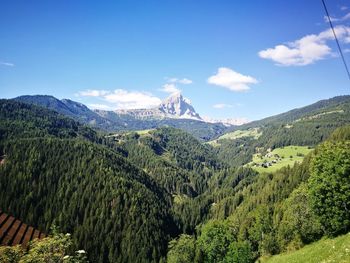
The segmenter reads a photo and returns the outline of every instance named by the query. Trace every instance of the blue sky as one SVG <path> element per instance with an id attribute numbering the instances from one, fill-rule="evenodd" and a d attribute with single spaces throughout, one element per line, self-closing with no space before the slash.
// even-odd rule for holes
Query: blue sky
<path id="1" fill-rule="evenodd" d="M 324 19 L 324 11 L 320 0 L 310 0 L 280 1 L 276 0 L 254 1 L 196 1 L 192 0 L 132 1 L 30 1 L 2 0 L 0 6 L 0 98 L 10 98 L 27 94 L 48 94 L 60 98 L 69 98 L 89 106 L 109 109 L 143 107 L 151 107 L 173 92 L 181 90 L 184 96 L 189 98 L 200 115 L 215 118 L 246 118 L 250 120 L 258 119 L 299 107 L 324 99 L 339 95 L 349 94 L 350 83 L 329 30 L 329 26 Z M 328 6 L 339 36 L 341 45 L 345 51 L 345 58 L 350 62 L 350 2 L 343 0 L 327 0 Z"/>

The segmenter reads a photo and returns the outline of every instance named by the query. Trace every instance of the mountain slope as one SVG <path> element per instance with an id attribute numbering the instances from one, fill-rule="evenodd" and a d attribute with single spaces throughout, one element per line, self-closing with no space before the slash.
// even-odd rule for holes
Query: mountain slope
<path id="1" fill-rule="evenodd" d="M 38 105 L 55 111 L 59 113 L 72 118 L 80 122 L 102 129 L 107 129 L 111 126 L 115 126 L 119 125 L 122 126 L 122 123 L 115 123 L 113 124 L 96 113 L 88 108 L 83 104 L 67 99 L 58 100 L 58 99 L 52 96 L 44 95 L 35 95 L 31 96 L 28 95 L 24 96 L 20 96 L 13 99 L 21 102 L 28 103 Z"/>
<path id="2" fill-rule="evenodd" d="M 211 142 L 219 155 L 220 159 L 232 165 L 241 165 L 250 162 L 254 153 L 264 153 L 270 148 L 272 149 L 291 145 L 304 146 L 314 146 L 323 141 L 337 128 L 350 123 L 350 96 L 342 96 L 320 101 L 314 104 L 261 120 L 242 125 L 234 128 L 234 130 Z"/>
<path id="3" fill-rule="evenodd" d="M 97 144 L 102 138 L 87 137 L 79 131 L 91 130 L 78 123 L 49 110 L 36 106 L 9 100 L 0 100 L 0 124 L 2 135 L 0 142 L 1 163 L 0 168 L 0 209 L 22 219 L 32 225 L 47 232 L 52 224 L 57 225 L 62 231 L 72 233 L 74 240 L 80 247 L 88 251 L 89 259 L 93 262 L 157 262 L 165 255 L 168 239 L 178 231 L 171 213 L 171 197 L 147 174 L 129 162 L 120 155 L 109 148 Z"/>
<path id="4" fill-rule="evenodd" d="M 211 148 L 205 145 L 189 134 L 180 130 L 168 127 L 169 128 L 160 128 L 140 134 L 136 132 L 116 136 L 117 140 L 116 146 L 122 150 L 130 161 L 145 170 L 161 185 L 171 194 L 181 194 L 193 197 L 203 193 L 207 187 L 207 181 L 221 166 L 214 153 Z"/>
<path id="5" fill-rule="evenodd" d="M 282 263 L 286 262 L 291 263 L 312 263 L 327 262 L 348 263 L 350 256 L 350 233 L 345 235 L 330 239 L 331 238 L 326 238 L 308 245 L 307 245 L 299 250 L 287 253 L 276 255 L 269 258 L 262 258 L 260 262 L 263 263 Z"/>
<path id="6" fill-rule="evenodd" d="M 241 125 L 238 129 L 244 129 L 260 127 L 265 126 L 271 124 L 285 124 L 289 123 L 294 122 L 300 119 L 313 116 L 318 114 L 331 111 L 343 105 L 349 104 L 350 100 L 350 95 L 346 95 L 342 96 L 338 96 L 328 99 L 322 100 L 307 106 L 291 110 L 290 111 L 266 118 Z M 231 130 L 237 130 L 235 127 Z"/>
<path id="7" fill-rule="evenodd" d="M 71 119 L 64 116 L 54 111 L 38 106 L 19 102 L 12 100 L 0 100 L 0 140 L 18 138 L 29 138 L 46 136 L 48 137 L 71 138 L 84 138 L 93 141 L 97 141 L 98 137 L 96 132 L 90 128 L 80 124 Z"/>

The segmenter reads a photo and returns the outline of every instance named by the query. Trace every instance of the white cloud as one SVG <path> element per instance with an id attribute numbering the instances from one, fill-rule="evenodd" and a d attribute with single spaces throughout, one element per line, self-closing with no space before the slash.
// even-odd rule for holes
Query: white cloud
<path id="1" fill-rule="evenodd" d="M 165 84 L 164 84 L 160 90 L 161 91 L 172 94 L 175 93 L 181 92 L 181 90 L 175 85 L 177 84 L 171 83 L 167 83 Z"/>
<path id="2" fill-rule="evenodd" d="M 341 19 L 334 17 L 330 16 L 328 19 L 328 15 L 327 17 L 325 14 L 323 18 L 325 23 L 329 23 L 329 19 L 333 22 L 337 22 L 341 21 Z"/>
<path id="3" fill-rule="evenodd" d="M 286 44 L 277 45 L 273 48 L 269 48 L 265 50 L 260 51 L 258 54 L 261 58 L 273 60 L 277 65 L 284 66 L 301 66 L 308 65 L 331 56 L 333 54 L 331 48 L 327 45 L 327 41 L 334 39 L 333 32 L 329 29 L 324 31 L 317 35 L 313 34 L 307 35 L 300 39 Z M 339 40 L 345 43 L 350 43 L 350 27 L 340 25 L 335 27 L 335 31 L 337 36 Z"/>
<path id="4" fill-rule="evenodd" d="M 214 105 L 213 104 L 213 108 L 220 109 L 228 108 L 232 108 L 234 106 L 230 104 L 219 103 Z"/>
<path id="5" fill-rule="evenodd" d="M 105 95 L 105 96 L 106 101 L 113 103 L 117 103 L 117 108 L 123 109 L 127 109 L 148 108 L 157 106 L 162 102 L 159 98 L 152 95 L 148 93 L 136 91 L 130 92 L 126 90 L 121 89 L 117 89 L 112 93 Z"/>
<path id="6" fill-rule="evenodd" d="M 107 105 L 103 104 L 88 104 L 89 108 L 103 110 L 113 110 L 113 108 Z"/>
<path id="7" fill-rule="evenodd" d="M 188 84 L 192 84 L 193 82 L 193 81 L 187 78 L 177 79 L 179 78 L 169 78 L 166 80 L 170 83 L 178 83 L 188 85 Z"/>
<path id="8" fill-rule="evenodd" d="M 217 74 L 214 75 L 208 78 L 207 83 L 212 84 L 224 87 L 232 91 L 245 91 L 250 89 L 249 85 L 258 83 L 258 81 L 254 78 L 250 76 L 243 75 L 229 68 L 224 67 L 220 67 L 222 68 L 219 68 Z"/>
<path id="9" fill-rule="evenodd" d="M 167 83 L 163 85 L 161 89 L 158 90 L 171 94 L 180 92 L 182 91 L 178 88 L 177 84 L 182 84 L 186 85 L 194 83 L 193 82 L 192 80 L 185 78 L 180 79 L 178 78 L 170 78 L 166 77 L 165 80 L 166 78 Z"/>
<path id="10" fill-rule="evenodd" d="M 342 6 L 339 8 L 343 11 L 347 10 L 349 8 L 346 6 Z"/>
<path id="11" fill-rule="evenodd" d="M 348 13 L 342 17 L 339 18 L 330 16 L 330 19 L 331 21 L 336 23 L 337 22 L 342 22 L 350 19 L 350 12 Z M 325 14 L 324 19 L 324 21 L 327 23 L 329 23 L 328 15 L 327 17 Z"/>
<path id="12" fill-rule="evenodd" d="M 187 84 L 185 85 L 190 84 L 194 83 L 193 82 L 192 80 L 185 78 L 182 79 L 181 80 L 180 78 L 179 83 L 183 84 Z"/>
<path id="13" fill-rule="evenodd" d="M 7 62 L 0 62 L 0 66 L 1 65 L 9 67 L 14 67 L 15 65 L 15 64 Z"/>
<path id="14" fill-rule="evenodd" d="M 76 95 L 76 96 L 91 97 L 101 97 L 108 94 L 109 93 L 111 92 L 104 90 L 92 90 L 88 89 L 90 90 L 82 91 L 78 92 Z"/>
<path id="15" fill-rule="evenodd" d="M 82 91 L 77 94 L 78 96 L 93 97 L 99 98 L 107 102 L 112 103 L 116 105 L 115 109 L 134 109 L 149 108 L 157 106 L 162 102 L 158 97 L 156 97 L 149 93 L 137 91 L 129 91 L 122 89 L 117 89 L 113 91 L 99 90 L 92 90 Z"/>

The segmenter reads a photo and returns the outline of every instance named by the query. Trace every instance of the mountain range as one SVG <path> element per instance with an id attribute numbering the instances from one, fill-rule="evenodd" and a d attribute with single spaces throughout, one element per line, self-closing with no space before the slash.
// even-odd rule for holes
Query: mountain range
<path id="1" fill-rule="evenodd" d="M 279 125 L 283 125 L 305 119 L 308 116 L 326 113 L 326 114 L 333 113 L 331 109 L 336 110 L 342 105 L 347 104 L 350 100 L 350 95 L 339 96 L 329 99 L 319 101 L 313 104 L 260 120 L 251 122 L 240 119 L 214 120 L 202 117 L 196 112 L 189 99 L 185 98 L 179 93 L 175 93 L 168 97 L 157 107 L 149 109 L 121 110 L 112 111 L 98 110 L 92 110 L 83 104 L 67 99 L 60 100 L 52 96 L 46 95 L 27 95 L 16 97 L 15 100 L 22 102 L 29 103 L 45 107 L 72 118 L 80 122 L 102 130 L 110 132 L 123 131 L 135 131 L 168 126 L 185 130 L 197 138 L 203 141 L 208 141 L 217 138 L 225 133 L 237 130 L 241 130 Z"/>
<path id="2" fill-rule="evenodd" d="M 167 98 L 157 107 L 149 109 L 121 110 L 112 111 L 96 110 L 92 110 L 83 104 L 67 99 L 60 100 L 52 96 L 44 95 L 28 95 L 16 97 L 15 100 L 22 102 L 29 103 L 45 107 L 56 111 L 64 115 L 72 118 L 80 122 L 105 131 L 113 132 L 117 131 L 136 130 L 153 129 L 159 127 L 168 126 L 183 129 L 202 140 L 208 140 L 223 134 L 229 125 L 218 122 L 205 122 L 195 110 L 191 104 L 190 100 L 182 96 L 181 93 L 175 93 Z"/>

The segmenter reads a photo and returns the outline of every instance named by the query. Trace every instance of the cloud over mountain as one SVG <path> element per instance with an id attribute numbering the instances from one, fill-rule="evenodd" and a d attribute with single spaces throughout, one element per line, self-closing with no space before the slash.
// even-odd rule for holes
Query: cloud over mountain
<path id="1" fill-rule="evenodd" d="M 157 97 L 148 92 L 134 91 L 130 91 L 122 89 L 117 89 L 113 91 L 99 90 L 88 90 L 79 92 L 76 96 L 87 97 L 97 97 L 104 101 L 108 102 L 114 105 L 116 109 L 132 109 L 151 108 L 156 106 L 160 104 L 161 100 Z"/>

